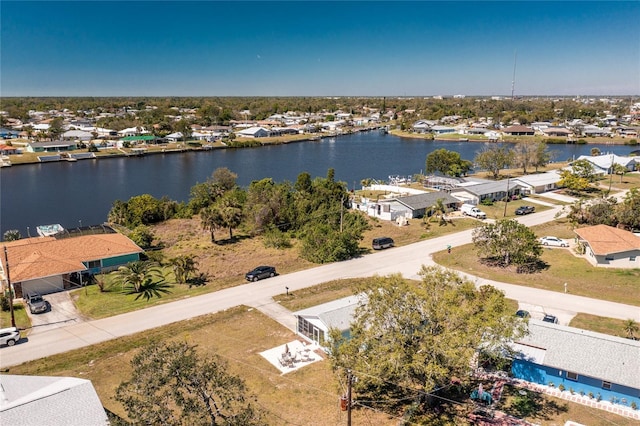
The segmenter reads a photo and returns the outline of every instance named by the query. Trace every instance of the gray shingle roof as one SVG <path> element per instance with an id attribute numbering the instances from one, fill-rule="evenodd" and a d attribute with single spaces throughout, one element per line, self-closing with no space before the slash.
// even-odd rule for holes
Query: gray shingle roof
<path id="1" fill-rule="evenodd" d="M 433 206 L 438 199 L 442 199 L 445 205 L 453 203 L 460 203 L 460 201 L 445 192 L 439 191 L 440 192 L 426 193 L 396 198 L 396 201 L 414 210 L 423 209 Z"/>
<path id="2" fill-rule="evenodd" d="M 92 384 L 89 380 L 67 377 L 54 377 L 7 375 L 1 375 L 0 380 L 6 401 L 0 401 L 0 425 L 24 426 L 36 424 L 49 425 L 81 426 L 108 425 L 108 419 L 100 400 Z"/>
<path id="3" fill-rule="evenodd" d="M 515 344 L 514 348 L 521 351 L 526 355 L 534 357 L 536 363 L 627 386 L 640 390 L 640 341 L 636 341 L 575 328 L 552 324 L 532 319 L 528 322 L 530 334 L 519 341 L 524 345 Z"/>

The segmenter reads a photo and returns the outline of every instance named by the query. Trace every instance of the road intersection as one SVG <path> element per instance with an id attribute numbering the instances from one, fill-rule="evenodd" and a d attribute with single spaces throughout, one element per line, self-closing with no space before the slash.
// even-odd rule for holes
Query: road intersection
<path id="1" fill-rule="evenodd" d="M 334 263 L 275 277 L 254 283 L 245 284 L 200 296 L 184 299 L 99 320 L 64 323 L 31 335 L 28 340 L 12 347 L 3 348 L 0 354 L 0 368 L 7 368 L 14 365 L 102 342 L 203 315 L 218 312 L 241 305 L 256 306 L 289 289 L 291 292 L 336 279 L 400 273 L 407 278 L 417 279 L 422 265 L 435 265 L 431 257 L 432 253 L 444 250 L 449 245 L 455 247 L 471 242 L 472 230 L 456 233 L 378 252 L 346 261 Z M 469 276 L 477 285 L 490 284 L 504 291 L 507 297 L 517 300 L 537 314 L 539 310 L 556 315 L 564 323 L 578 312 L 620 319 L 632 318 L 640 322 L 640 308 L 633 306 L 562 293 L 497 282 Z M 559 206 L 549 210 L 518 218 L 521 223 L 532 226 L 553 220 L 560 211 Z"/>

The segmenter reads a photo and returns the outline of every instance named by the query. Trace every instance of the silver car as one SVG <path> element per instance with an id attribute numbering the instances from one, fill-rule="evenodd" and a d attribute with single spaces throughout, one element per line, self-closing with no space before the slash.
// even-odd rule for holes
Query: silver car
<path id="1" fill-rule="evenodd" d="M 30 311 L 32 314 L 39 313 L 43 313 L 47 311 L 49 306 L 45 299 L 40 295 L 36 293 L 30 293 L 26 295 L 25 299 Z"/>

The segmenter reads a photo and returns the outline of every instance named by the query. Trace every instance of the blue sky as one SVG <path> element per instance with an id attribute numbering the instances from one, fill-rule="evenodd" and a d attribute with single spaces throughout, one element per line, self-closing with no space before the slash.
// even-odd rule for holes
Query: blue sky
<path id="1" fill-rule="evenodd" d="M 640 1 L 479 2 L 342 2 L 270 2 L 193 2 L 1 1 L 0 95 L 7 96 L 321 96 L 510 95 L 514 58 L 517 51 L 515 95 L 640 95 Z"/>

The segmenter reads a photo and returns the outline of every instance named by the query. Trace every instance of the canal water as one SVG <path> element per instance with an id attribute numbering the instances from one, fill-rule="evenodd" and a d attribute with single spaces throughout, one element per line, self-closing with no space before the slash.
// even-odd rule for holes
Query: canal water
<path id="1" fill-rule="evenodd" d="M 358 187 L 364 177 L 387 181 L 390 175 L 410 176 L 424 171 L 426 156 L 435 149 L 444 148 L 460 152 L 462 158 L 472 160 L 482 147 L 483 143 L 432 141 L 401 138 L 372 131 L 314 141 L 243 149 L 218 149 L 210 151 L 152 155 L 140 157 L 88 160 L 15 166 L 0 169 L 0 232 L 16 228 L 24 235 L 35 235 L 35 226 L 58 223 L 66 228 L 104 223 L 114 200 L 126 200 L 132 196 L 147 193 L 158 198 L 164 196 L 180 201 L 188 201 L 190 188 L 198 182 L 204 182 L 218 167 L 227 167 L 238 175 L 237 183 L 245 188 L 254 180 L 270 177 L 279 182 L 286 180 L 294 183 L 299 173 L 307 171 L 312 177 L 325 176 L 329 168 L 335 169 L 336 180 L 346 182 L 349 188 Z M 627 155 L 633 148 L 616 145 L 551 145 L 550 149 L 557 151 L 556 160 L 563 161 L 590 153 L 591 148 L 598 147 L 601 151 Z"/>

